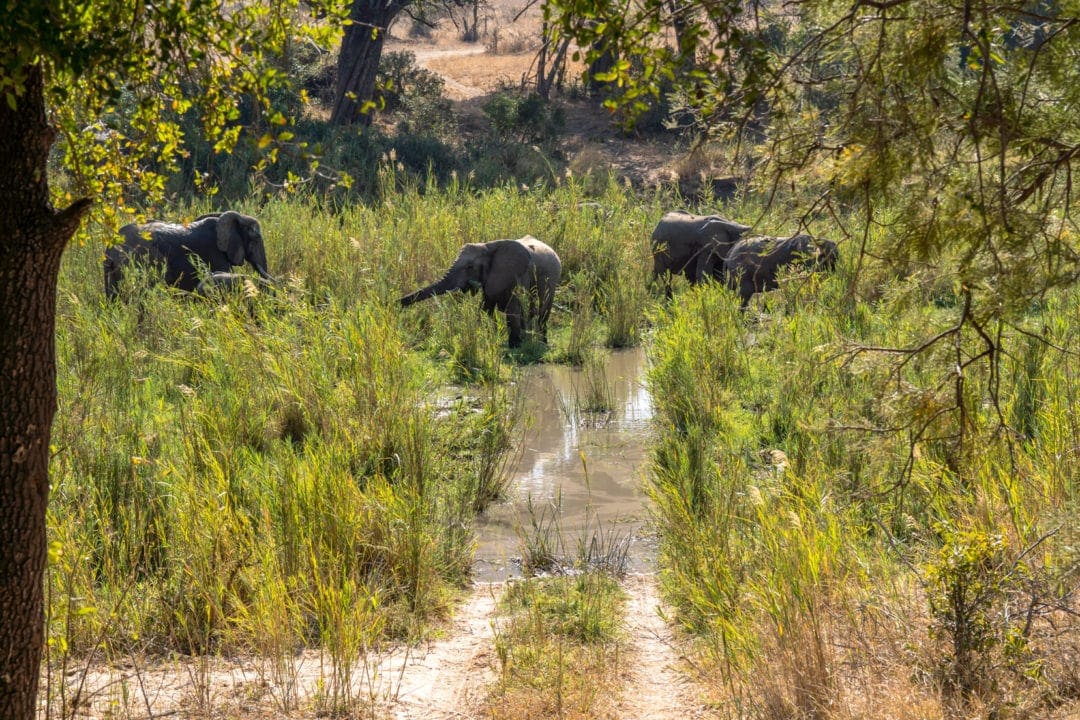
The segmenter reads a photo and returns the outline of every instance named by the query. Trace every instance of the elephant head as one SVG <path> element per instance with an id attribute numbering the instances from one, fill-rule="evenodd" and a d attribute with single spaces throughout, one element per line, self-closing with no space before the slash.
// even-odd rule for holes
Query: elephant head
<path id="1" fill-rule="evenodd" d="M 493 302 L 514 289 L 519 279 L 525 275 L 530 263 L 531 257 L 529 250 L 517 240 L 500 240 L 486 243 L 470 243 L 463 246 L 454 262 L 441 279 L 422 289 L 401 298 L 401 306 L 407 306 L 434 296 L 456 291 L 475 292 L 482 289 L 485 298 L 492 298 Z"/>
<path id="2" fill-rule="evenodd" d="M 530 236 L 519 239 L 498 240 L 485 243 L 470 243 L 462 247 L 456 259 L 441 279 L 400 299 L 401 306 L 407 306 L 434 296 L 455 291 L 482 292 L 484 310 L 491 314 L 497 309 L 506 313 L 511 347 L 520 344 L 523 326 L 527 317 L 535 318 L 541 338 L 546 339 L 546 323 L 552 306 L 555 290 L 561 276 L 561 262 L 552 248 Z"/>
<path id="3" fill-rule="evenodd" d="M 729 250 L 750 227 L 715 215 L 707 216 L 694 215 L 683 211 L 674 211 L 664 215 L 654 230 L 651 239 L 654 262 L 653 274 L 658 278 L 665 277 L 666 291 L 670 297 L 671 291 L 669 280 L 671 275 L 683 274 L 690 283 L 699 283 L 717 274 Z"/>
<path id="4" fill-rule="evenodd" d="M 256 218 L 231 211 L 201 216 L 187 226 L 159 221 L 122 226 L 119 232 L 124 241 L 105 250 L 104 273 L 106 297 L 114 298 L 126 267 L 132 263 L 161 268 L 164 281 L 169 285 L 188 292 L 196 291 L 202 276 L 207 273 L 229 273 L 233 267 L 249 263 L 266 282 L 275 282 L 267 268 L 267 255 L 259 224 Z"/>
<path id="5" fill-rule="evenodd" d="M 811 271 L 831 271 L 835 269 L 839 256 L 838 246 L 830 240 L 816 239 L 806 233 L 787 238 L 759 237 L 744 238 L 734 245 L 729 252 L 724 264 L 726 280 L 729 287 L 739 292 L 742 307 L 746 307 L 752 295 L 779 287 L 776 274 L 784 267 L 804 268 Z"/>
<path id="6" fill-rule="evenodd" d="M 216 216 L 216 243 L 219 250 L 224 253 L 231 265 L 238 266 L 247 261 L 263 279 L 273 282 L 274 278 L 268 273 L 265 247 L 258 221 L 253 217 L 233 211 L 227 211 Z M 206 219 L 213 219 L 215 215 L 205 216 Z"/>

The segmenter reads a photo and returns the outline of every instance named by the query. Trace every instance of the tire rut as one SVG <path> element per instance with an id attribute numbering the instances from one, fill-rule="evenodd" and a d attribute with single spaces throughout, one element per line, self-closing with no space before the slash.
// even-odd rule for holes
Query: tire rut
<path id="1" fill-rule="evenodd" d="M 495 678 L 492 617 L 503 586 L 499 584 L 478 584 L 455 615 L 454 620 L 445 637 L 414 649 L 405 658 L 391 658 L 378 670 L 395 684 L 394 697 L 388 709 L 393 720 L 431 720 L 477 718 L 488 688 Z"/>
<path id="2" fill-rule="evenodd" d="M 623 687 L 616 705 L 616 717 L 625 720 L 682 720 L 712 717 L 687 673 L 689 667 L 671 627 L 659 613 L 662 605 L 654 573 L 645 573 L 628 576 L 622 585 L 628 596 L 624 621 L 624 627 L 628 640 L 628 656 Z"/>

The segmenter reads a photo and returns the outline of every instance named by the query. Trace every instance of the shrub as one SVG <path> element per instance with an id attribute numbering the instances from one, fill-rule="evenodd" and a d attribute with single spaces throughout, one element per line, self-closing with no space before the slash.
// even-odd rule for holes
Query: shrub
<path id="1" fill-rule="evenodd" d="M 495 93 L 484 103 L 483 110 L 503 142 L 532 143 L 542 143 L 552 140 L 562 131 L 565 124 L 565 114 L 561 106 L 550 102 L 535 93 L 523 94 L 508 89 L 504 89 Z"/>

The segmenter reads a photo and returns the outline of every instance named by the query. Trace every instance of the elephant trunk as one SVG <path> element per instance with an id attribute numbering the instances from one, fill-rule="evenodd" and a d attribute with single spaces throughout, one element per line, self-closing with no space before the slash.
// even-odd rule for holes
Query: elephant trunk
<path id="1" fill-rule="evenodd" d="M 819 256 L 818 265 L 823 271 L 831 272 L 835 270 L 839 257 L 838 245 L 831 241 L 826 240 L 819 243 Z"/>
<path id="2" fill-rule="evenodd" d="M 403 296 L 399 301 L 402 307 L 408 306 L 435 296 L 462 289 L 462 285 L 454 276 L 453 268 L 438 281 L 410 294 Z"/>
<path id="3" fill-rule="evenodd" d="M 267 260 L 265 251 L 262 247 L 249 249 L 250 254 L 248 258 L 248 262 L 262 278 L 272 283 L 278 282 L 268 271 L 267 266 Z"/>

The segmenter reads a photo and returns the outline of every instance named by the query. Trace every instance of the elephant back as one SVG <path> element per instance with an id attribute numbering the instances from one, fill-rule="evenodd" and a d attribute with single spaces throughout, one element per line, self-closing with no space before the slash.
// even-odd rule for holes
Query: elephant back
<path id="1" fill-rule="evenodd" d="M 538 285 L 542 285 L 553 292 L 561 277 L 561 261 L 555 250 L 545 243 L 531 236 L 525 236 L 518 241 L 526 247 L 530 254 L 533 275 Z"/>

